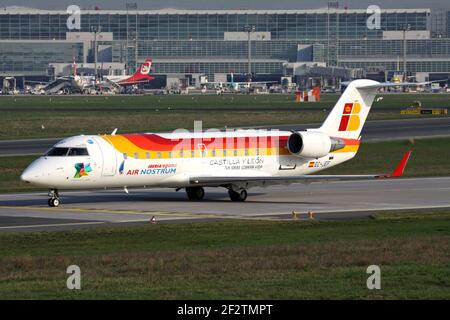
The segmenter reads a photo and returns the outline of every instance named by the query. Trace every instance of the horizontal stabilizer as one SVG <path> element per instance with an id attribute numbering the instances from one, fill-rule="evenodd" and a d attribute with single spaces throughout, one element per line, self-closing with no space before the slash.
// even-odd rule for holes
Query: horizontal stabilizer
<path id="1" fill-rule="evenodd" d="M 372 84 L 362 85 L 357 85 L 356 88 L 360 90 L 369 89 L 374 89 L 388 87 L 409 87 L 422 86 L 429 85 L 433 83 L 437 83 L 442 81 L 433 81 L 429 82 L 421 82 L 416 83 L 408 82 L 398 83 L 388 82 Z"/>

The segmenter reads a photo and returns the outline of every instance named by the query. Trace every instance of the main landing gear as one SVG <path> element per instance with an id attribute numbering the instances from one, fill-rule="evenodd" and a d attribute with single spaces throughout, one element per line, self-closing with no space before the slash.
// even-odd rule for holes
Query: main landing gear
<path id="1" fill-rule="evenodd" d="M 247 200 L 248 194 L 246 190 L 244 189 L 242 189 L 238 191 L 234 191 L 234 190 L 230 188 L 228 192 L 230 199 L 234 202 L 244 202 Z"/>
<path id="2" fill-rule="evenodd" d="M 202 187 L 190 187 L 186 188 L 186 193 L 189 200 L 194 201 L 200 201 L 204 199 L 205 193 L 204 188 Z M 238 189 L 237 191 L 233 190 L 231 187 L 228 189 L 228 193 L 230 198 L 233 202 L 245 202 L 247 199 L 248 195 L 247 190 L 243 189 Z"/>
<path id="3" fill-rule="evenodd" d="M 57 207 L 61 204 L 60 203 L 59 197 L 58 190 L 54 189 L 50 189 L 52 190 L 49 190 L 49 194 L 48 194 L 50 198 L 48 201 L 48 205 L 51 207 Z"/>
<path id="4" fill-rule="evenodd" d="M 189 200 L 194 201 L 200 201 L 204 199 L 205 193 L 204 188 L 200 187 L 189 187 L 187 188 L 186 189 L 186 193 L 188 197 Z"/>

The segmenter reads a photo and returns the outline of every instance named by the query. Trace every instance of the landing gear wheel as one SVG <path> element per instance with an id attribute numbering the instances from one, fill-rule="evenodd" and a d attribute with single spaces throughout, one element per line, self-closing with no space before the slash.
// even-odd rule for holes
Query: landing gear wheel
<path id="1" fill-rule="evenodd" d="M 245 189 L 241 190 L 238 192 L 236 192 L 230 189 L 228 193 L 229 193 L 230 199 L 234 202 L 244 202 L 247 200 L 248 194 L 246 190 Z"/>
<path id="2" fill-rule="evenodd" d="M 51 207 L 58 207 L 60 204 L 59 195 L 58 190 L 54 189 L 50 189 L 48 194 L 50 198 L 48 201 L 48 205 Z"/>
<path id="3" fill-rule="evenodd" d="M 189 200 L 194 201 L 200 201 L 204 199 L 205 193 L 204 189 L 201 187 L 188 187 L 190 188 L 186 188 L 186 193 L 188 197 Z"/>
<path id="4" fill-rule="evenodd" d="M 52 198 L 48 200 L 48 205 L 51 207 L 59 207 L 60 203 L 60 200 L 57 198 Z"/>

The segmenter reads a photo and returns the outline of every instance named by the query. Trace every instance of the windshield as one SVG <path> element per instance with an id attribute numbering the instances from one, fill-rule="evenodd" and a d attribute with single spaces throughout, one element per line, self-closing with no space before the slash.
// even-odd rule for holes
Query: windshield
<path id="1" fill-rule="evenodd" d="M 88 156 L 89 154 L 86 148 L 70 148 L 69 153 L 68 151 L 68 156 Z"/>
<path id="2" fill-rule="evenodd" d="M 66 156 L 68 152 L 69 148 L 53 148 L 45 155 L 51 157 L 62 156 Z"/>
<path id="3" fill-rule="evenodd" d="M 67 148 L 55 147 L 48 151 L 46 155 L 48 157 L 62 157 L 67 156 L 71 157 L 82 156 L 89 156 L 89 154 L 87 148 Z"/>

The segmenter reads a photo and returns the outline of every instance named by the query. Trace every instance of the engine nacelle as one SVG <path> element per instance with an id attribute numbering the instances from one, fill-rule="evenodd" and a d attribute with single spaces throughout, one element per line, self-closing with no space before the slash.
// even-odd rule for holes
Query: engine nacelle
<path id="1" fill-rule="evenodd" d="M 288 140 L 287 145 L 289 152 L 294 155 L 300 157 L 308 159 L 314 159 L 323 157 L 327 155 L 331 152 L 341 149 L 345 147 L 345 143 L 339 139 L 331 138 L 327 135 L 323 133 L 319 132 L 296 132 L 291 135 Z"/>

